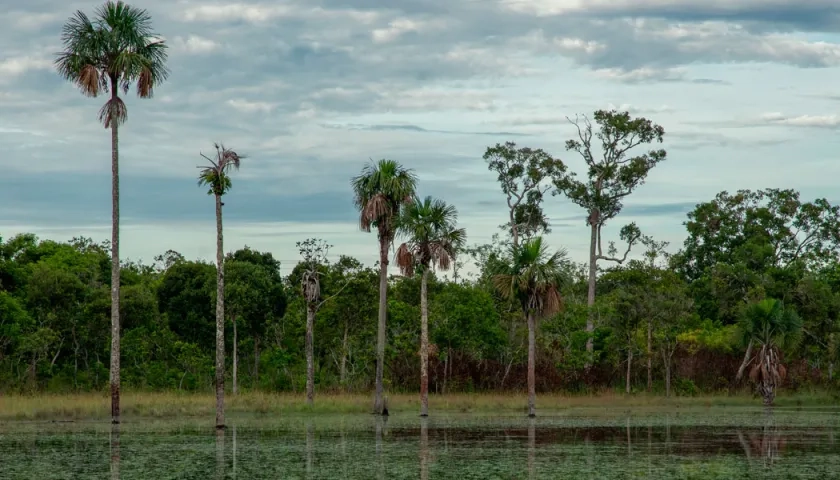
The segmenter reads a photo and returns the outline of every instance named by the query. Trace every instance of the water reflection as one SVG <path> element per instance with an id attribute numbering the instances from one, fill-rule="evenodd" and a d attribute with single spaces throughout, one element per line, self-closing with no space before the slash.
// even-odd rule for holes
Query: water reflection
<path id="1" fill-rule="evenodd" d="M 110 458 L 110 475 L 112 480 L 120 480 L 120 424 L 112 424 L 109 438 Z"/>
<path id="2" fill-rule="evenodd" d="M 305 425 L 305 438 L 306 478 L 312 478 L 314 473 L 314 452 L 313 454 L 315 440 L 314 429 L 314 425 L 312 421 L 308 420 Z"/>
<path id="3" fill-rule="evenodd" d="M 387 435 L 387 431 L 386 428 L 388 420 L 388 416 L 378 416 L 377 414 L 375 421 L 376 422 L 375 429 L 375 440 L 376 462 L 377 478 L 381 480 L 385 480 L 385 463 L 383 451 L 384 446 L 383 437 Z"/>
<path id="4" fill-rule="evenodd" d="M 388 419 L 370 416 L 299 416 L 277 420 L 247 419 L 218 433 L 202 426 L 174 426 L 164 421 L 145 424 L 100 425 L 82 424 L 1 424 L 0 429 L 0 478 L 88 478 L 94 470 L 101 476 L 124 480 L 164 478 L 330 478 L 351 479 L 432 478 L 591 478 L 600 479 L 639 476 L 650 478 L 797 478 L 806 474 L 811 478 L 835 478 L 840 468 L 840 449 L 833 432 L 840 424 L 840 415 L 823 411 L 777 411 L 771 416 L 759 412 L 735 413 L 737 423 L 726 415 L 704 417 L 701 424 L 687 424 L 688 415 L 679 411 L 649 419 L 635 412 L 604 420 L 565 416 L 531 419 L 515 416 L 492 418 L 469 415 L 437 416 L 431 419 L 394 415 Z M 128 461 L 120 462 L 122 449 Z"/>
<path id="5" fill-rule="evenodd" d="M 421 421 L 420 430 L 420 445 L 419 449 L 420 463 L 420 476 L 421 480 L 428 480 L 429 476 L 429 470 L 430 454 L 429 449 L 428 426 L 428 417 L 423 417 L 419 420 Z"/>
<path id="6" fill-rule="evenodd" d="M 751 463 L 756 462 L 761 463 L 765 468 L 770 468 L 778 461 L 785 446 L 785 438 L 781 430 L 776 424 L 772 411 L 766 411 L 763 428 L 759 432 L 752 431 L 745 434 L 742 429 L 737 429 L 737 436 L 747 458 Z"/>
<path id="7" fill-rule="evenodd" d="M 226 468 L 225 461 L 225 429 L 221 428 L 217 428 L 215 431 L 215 444 L 216 466 L 215 473 L 217 479 L 224 479 L 226 474 L 225 472 Z"/>
<path id="8" fill-rule="evenodd" d="M 535 458 L 536 450 L 536 418 L 528 418 L 528 450 L 527 448 L 528 455 L 528 476 L 529 480 L 536 478 Z"/>

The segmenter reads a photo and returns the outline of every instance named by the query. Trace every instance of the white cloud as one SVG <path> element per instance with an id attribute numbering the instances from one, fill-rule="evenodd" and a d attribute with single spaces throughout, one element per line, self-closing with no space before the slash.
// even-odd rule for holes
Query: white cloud
<path id="1" fill-rule="evenodd" d="M 53 64 L 52 60 L 43 57 L 29 56 L 18 56 L 14 57 L 8 57 L 0 60 L 0 76 L 16 76 L 34 70 L 49 70 L 53 68 Z"/>
<path id="2" fill-rule="evenodd" d="M 268 113 L 274 108 L 273 104 L 267 102 L 257 101 L 251 101 L 239 98 L 227 100 L 227 104 L 231 107 L 241 112 L 249 113 L 260 112 Z"/>
<path id="3" fill-rule="evenodd" d="M 229 3 L 231 4 L 215 4 L 192 6 L 185 9 L 183 15 L 186 22 L 215 22 L 236 20 L 254 23 L 260 23 L 270 21 L 278 17 L 291 16 L 298 11 L 294 6 L 278 4 L 271 5 L 263 4 Z"/>
<path id="4" fill-rule="evenodd" d="M 447 27 L 447 21 L 441 20 L 416 20 L 408 18 L 399 18 L 389 22 L 388 27 L 375 29 L 371 33 L 374 42 L 379 43 L 386 43 L 391 41 L 406 33 L 413 32 L 429 32 Z"/>
<path id="5" fill-rule="evenodd" d="M 273 3 L 223 3 L 205 5 L 191 6 L 184 9 L 182 14 L 185 21 L 190 22 L 207 22 L 211 23 L 220 22 L 241 21 L 254 24 L 264 24 L 280 18 L 295 19 L 322 20 L 328 19 L 351 20 L 358 23 L 369 24 L 377 20 L 380 16 L 379 12 L 353 9 L 326 9 L 318 7 L 308 7 L 292 3 L 281 4 Z"/>
<path id="6" fill-rule="evenodd" d="M 831 128 L 840 126 L 840 116 L 835 114 L 819 115 L 811 115 L 787 116 L 779 112 L 761 114 L 761 120 L 769 124 L 782 125 L 787 125 L 801 127 L 808 127 Z"/>
<path id="7" fill-rule="evenodd" d="M 826 8 L 836 6 L 833 0 L 808 0 L 796 2 L 789 0 L 500 0 L 500 4 L 513 11 L 541 16 L 553 16 L 584 12 L 593 13 L 633 12 L 642 13 L 646 11 L 673 11 L 697 9 L 701 8 L 708 12 L 731 13 L 759 8 L 783 7 L 806 4 L 813 7 L 825 6 Z"/>
<path id="8" fill-rule="evenodd" d="M 195 54 L 201 54 L 210 53 L 216 51 L 220 48 L 220 44 L 210 39 L 195 35 L 190 35 L 185 38 L 180 36 L 174 37 L 172 41 L 172 45 L 175 50 Z"/>
<path id="9" fill-rule="evenodd" d="M 675 81 L 685 79 L 685 73 L 684 69 L 672 68 L 665 69 L 644 67 L 630 70 L 626 70 L 618 68 L 606 68 L 593 70 L 597 77 L 630 83 L 656 80 L 660 81 L 662 80 Z"/>

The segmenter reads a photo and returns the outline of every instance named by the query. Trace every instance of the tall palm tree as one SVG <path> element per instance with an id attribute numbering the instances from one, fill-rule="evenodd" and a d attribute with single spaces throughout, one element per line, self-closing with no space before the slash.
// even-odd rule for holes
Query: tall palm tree
<path id="1" fill-rule="evenodd" d="M 397 224 L 397 232 L 408 240 L 397 249 L 396 261 L 403 275 L 412 276 L 417 269 L 421 275 L 421 340 L 420 353 L 421 359 L 420 392 L 421 408 L 420 415 L 424 417 L 428 416 L 428 361 L 429 349 L 428 326 L 428 300 L 427 287 L 429 270 L 434 266 L 443 270 L 449 269 L 457 251 L 464 246 L 466 238 L 466 230 L 457 228 L 457 209 L 441 200 L 426 197 L 423 201 L 416 197 L 412 203 L 405 206 Z"/>
<path id="2" fill-rule="evenodd" d="M 758 353 L 747 361 L 747 366 L 752 365 L 749 376 L 756 385 L 757 392 L 761 395 L 765 406 L 771 406 L 774 401 L 777 387 L 781 385 L 786 375 L 786 369 L 781 363 L 781 351 L 795 346 L 801 338 L 802 324 L 801 319 L 793 310 L 785 308 L 784 303 L 776 299 L 768 298 L 752 304 L 747 307 L 739 322 L 739 328 L 744 344 L 752 343 L 757 347 Z"/>
<path id="3" fill-rule="evenodd" d="M 136 83 L 137 93 L 140 98 L 152 98 L 154 88 L 168 77 L 166 66 L 167 53 L 164 41 L 156 38 L 151 26 L 151 18 L 145 10 L 132 7 L 120 1 L 109 1 L 96 10 L 93 21 L 80 10 L 64 24 L 61 38 L 64 50 L 56 55 L 55 65 L 60 75 L 78 86 L 85 96 L 96 97 L 103 93 L 110 93 L 110 98 L 99 111 L 99 119 L 111 132 L 112 202 L 111 275 L 111 348 L 110 377 L 112 423 L 120 423 L 120 321 L 119 310 L 120 288 L 119 235 L 119 180 L 118 127 L 127 120 L 127 109 L 118 92 L 127 93 L 132 83 Z"/>
<path id="4" fill-rule="evenodd" d="M 535 406 L 536 397 L 535 390 L 535 365 L 536 347 L 535 342 L 536 320 L 556 314 L 562 306 L 562 300 L 559 290 L 564 278 L 565 251 L 550 253 L 547 245 L 543 244 L 543 237 L 534 237 L 517 246 L 510 246 L 510 263 L 499 267 L 500 271 L 493 276 L 493 283 L 497 291 L 505 298 L 519 301 L 527 320 L 528 332 L 528 417 L 534 417 L 536 413 Z"/>
<path id="5" fill-rule="evenodd" d="M 392 160 L 383 159 L 376 163 L 372 162 L 364 166 L 361 174 L 352 178 L 351 183 L 354 193 L 354 203 L 360 214 L 360 228 L 364 231 L 369 232 L 376 227 L 379 244 L 380 282 L 377 345 L 377 356 L 374 413 L 382 414 L 385 408 L 383 394 L 384 357 L 386 336 L 387 298 L 387 270 L 389 262 L 388 251 L 394 240 L 396 223 L 402 205 L 411 202 L 415 194 L 417 178 L 413 171 Z"/>
<path id="6" fill-rule="evenodd" d="M 231 169 L 239 170 L 241 159 L 246 158 L 221 144 L 215 144 L 216 156 L 212 159 L 203 154 L 199 154 L 211 164 L 207 166 L 198 166 L 201 170 L 198 179 L 198 186 L 209 186 L 208 194 L 215 197 L 216 226 L 217 234 L 217 250 L 216 254 L 217 266 L 216 334 L 216 363 L 215 370 L 216 398 L 216 429 L 224 428 L 224 399 L 225 349 L 224 330 L 225 324 L 224 301 L 224 261 L 223 238 L 222 209 L 224 205 L 221 198 L 233 187 L 229 174 Z"/>

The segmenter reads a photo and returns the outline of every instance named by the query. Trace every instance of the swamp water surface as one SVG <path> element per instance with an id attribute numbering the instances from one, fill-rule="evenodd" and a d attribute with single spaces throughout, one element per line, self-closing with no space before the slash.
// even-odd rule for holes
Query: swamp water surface
<path id="1" fill-rule="evenodd" d="M 542 412 L 535 420 L 512 415 L 438 414 L 425 420 L 408 413 L 393 415 L 385 420 L 369 415 L 230 416 L 228 429 L 219 435 L 203 418 L 171 421 L 130 418 L 116 428 L 104 422 L 0 422 L 0 479 L 254 479 L 265 478 L 290 479 L 598 479 L 649 478 L 660 479 L 742 479 L 787 478 L 840 479 L 840 409 L 777 409 L 771 413 L 749 407 L 620 411 L 576 409 L 572 412 Z"/>

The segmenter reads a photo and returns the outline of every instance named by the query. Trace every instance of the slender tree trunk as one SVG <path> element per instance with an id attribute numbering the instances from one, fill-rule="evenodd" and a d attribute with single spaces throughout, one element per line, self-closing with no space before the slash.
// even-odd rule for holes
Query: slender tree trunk
<path id="1" fill-rule="evenodd" d="M 225 427 L 224 407 L 225 353 L 224 326 L 224 272 L 223 239 L 222 206 L 221 195 L 215 195 L 216 207 L 217 247 L 217 291 L 216 314 L 216 359 L 215 372 L 216 394 L 216 428 L 221 429 Z"/>
<path id="2" fill-rule="evenodd" d="M 536 409 L 535 405 L 536 401 L 535 382 L 535 358 L 536 354 L 535 335 L 535 331 L 536 327 L 534 314 L 530 311 L 527 315 L 528 335 L 528 370 L 527 374 L 528 388 L 528 417 L 536 417 Z"/>
<path id="3" fill-rule="evenodd" d="M 671 357 L 664 352 L 662 354 L 665 371 L 665 380 L 666 398 L 670 398 L 671 382 Z"/>
<path id="4" fill-rule="evenodd" d="M 111 346 L 110 373 L 111 407 L 112 424 L 120 423 L 120 267 L 119 244 L 119 225 L 120 221 L 119 202 L 119 171 L 118 130 L 117 121 L 112 121 L 111 126 L 112 160 L 111 164 L 112 170 L 112 224 L 111 247 Z M 116 79 L 112 78 L 112 99 L 117 97 Z"/>
<path id="5" fill-rule="evenodd" d="M 626 381 L 626 393 L 629 394 L 631 390 L 630 386 L 631 378 L 631 370 L 633 355 L 632 349 L 629 348 L 627 358 Z"/>
<path id="6" fill-rule="evenodd" d="M 314 399 L 314 354 L 313 339 L 314 321 L 316 313 L 316 304 L 309 302 L 307 306 L 306 331 L 305 334 L 305 349 L 307 370 L 306 373 L 306 401 L 307 405 L 313 405 Z"/>
<path id="7" fill-rule="evenodd" d="M 384 364 L 386 333 L 387 305 L 387 270 L 389 262 L 388 259 L 388 243 L 386 238 L 380 238 L 380 281 L 377 344 L 376 354 L 377 352 L 374 413 L 381 415 L 385 407 L 383 398 L 384 390 L 383 380 L 384 372 Z"/>
<path id="8" fill-rule="evenodd" d="M 259 365 L 260 359 L 259 340 L 259 336 L 254 336 L 254 373 L 253 386 L 256 390 L 259 384 Z"/>
<path id="9" fill-rule="evenodd" d="M 424 417 L 428 415 L 428 385 L 429 381 L 428 368 L 428 350 L 429 346 L 428 325 L 428 290 L 427 286 L 428 278 L 428 267 L 425 267 L 421 278 L 421 338 L 420 355 L 421 359 L 420 378 L 420 403 L 421 401 L 420 415 Z"/>
<path id="10" fill-rule="evenodd" d="M 588 281 L 588 292 L 587 297 L 588 313 L 586 326 L 587 338 L 586 346 L 587 356 L 587 361 L 585 365 L 587 369 L 591 366 L 594 360 L 594 341 L 593 337 L 594 327 L 594 317 L 595 313 L 594 309 L 596 289 L 597 261 L 597 223 L 592 223 L 591 230 L 589 264 Z"/>
<path id="11" fill-rule="evenodd" d="M 652 389 L 652 320 L 648 318 L 647 327 L 647 353 L 646 351 L 647 359 L 647 390 L 649 393 Z"/>
<path id="12" fill-rule="evenodd" d="M 753 345 L 753 340 L 751 339 L 748 344 L 741 366 L 740 366 L 736 375 L 736 380 L 735 378 L 736 383 L 740 381 L 742 377 L 749 362 L 751 356 Z"/>
<path id="13" fill-rule="evenodd" d="M 233 373 L 232 379 L 233 385 L 233 394 L 238 396 L 238 341 L 237 324 L 237 320 L 236 315 L 232 315 L 233 325 Z"/>
<path id="14" fill-rule="evenodd" d="M 342 356 L 340 364 L 340 382 L 342 386 L 346 388 L 346 365 L 348 353 L 348 344 L 349 326 L 349 322 L 345 320 L 344 327 L 344 333 L 342 343 Z"/>

